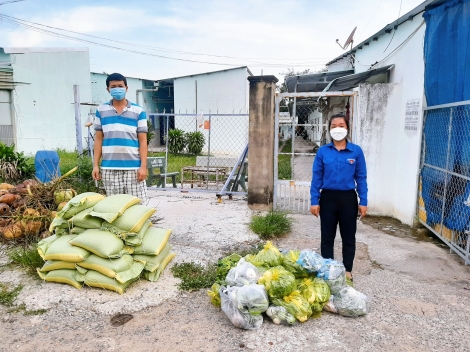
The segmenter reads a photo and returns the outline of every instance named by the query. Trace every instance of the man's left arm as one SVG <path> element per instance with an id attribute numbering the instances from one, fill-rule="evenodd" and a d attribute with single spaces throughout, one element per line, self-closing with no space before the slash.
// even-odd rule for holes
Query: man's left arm
<path id="1" fill-rule="evenodd" d="M 148 148 L 147 135 L 148 131 L 147 120 L 146 112 L 142 110 L 139 115 L 138 120 L 137 132 L 139 144 L 139 152 L 141 161 L 141 165 L 138 171 L 137 176 L 139 182 L 146 180 L 147 176 L 147 164 Z"/>
<path id="2" fill-rule="evenodd" d="M 137 176 L 139 182 L 144 181 L 147 177 L 147 160 L 148 152 L 147 137 L 147 133 L 141 132 L 143 133 L 138 133 L 139 148 L 139 152 L 141 161 L 141 165 L 138 171 Z"/>

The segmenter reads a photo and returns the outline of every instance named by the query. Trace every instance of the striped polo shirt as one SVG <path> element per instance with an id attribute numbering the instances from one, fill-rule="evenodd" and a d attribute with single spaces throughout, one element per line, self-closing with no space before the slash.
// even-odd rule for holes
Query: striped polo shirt
<path id="1" fill-rule="evenodd" d="M 103 132 L 102 157 L 101 168 L 106 169 L 131 170 L 140 168 L 141 164 L 139 149 L 138 133 L 148 133 L 146 112 L 139 105 L 132 103 L 128 100 L 128 103 L 120 115 L 114 108 L 111 101 L 101 105 L 97 109 L 94 124 L 94 130 Z"/>

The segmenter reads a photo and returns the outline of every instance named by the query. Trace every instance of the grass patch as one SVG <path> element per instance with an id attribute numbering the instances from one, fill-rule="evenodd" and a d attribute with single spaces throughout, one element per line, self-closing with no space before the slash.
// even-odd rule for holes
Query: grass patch
<path id="1" fill-rule="evenodd" d="M 13 263 L 18 265 L 21 267 L 26 269 L 28 273 L 33 275 L 36 277 L 37 275 L 36 268 L 43 266 L 44 260 L 40 256 L 35 245 L 29 247 L 25 247 L 21 246 L 15 247 L 7 251 L 7 254 L 9 258 Z"/>
<path id="2" fill-rule="evenodd" d="M 264 215 L 253 215 L 249 225 L 250 229 L 257 234 L 263 239 L 268 239 L 282 236 L 290 232 L 292 227 L 293 220 L 287 213 L 283 212 L 276 211 L 272 211 Z"/>
<path id="3" fill-rule="evenodd" d="M 292 180 L 292 165 L 291 163 L 292 155 L 279 154 L 278 157 L 278 179 L 283 180 Z M 289 140 L 279 142 L 279 153 L 292 153 L 292 139 L 287 139 Z"/>
<path id="4" fill-rule="evenodd" d="M 181 279 L 181 283 L 177 286 L 181 290 L 192 291 L 211 287 L 217 279 L 217 265 L 211 264 L 205 267 L 203 265 L 192 262 L 186 262 L 184 263 L 178 263 L 174 265 L 171 269 L 174 276 Z"/>
<path id="5" fill-rule="evenodd" d="M 21 304 L 15 307 L 8 310 L 8 313 L 18 313 L 23 312 L 23 315 L 28 316 L 39 315 L 44 314 L 48 311 L 46 309 L 32 310 L 27 310 L 26 307 L 25 303 L 21 303 Z"/>
<path id="6" fill-rule="evenodd" d="M 80 156 L 78 152 L 70 152 L 62 149 L 58 149 L 57 152 L 60 158 L 60 169 L 61 175 L 63 175 L 78 165 L 78 170 L 65 180 L 79 194 L 86 192 L 98 192 L 95 183 L 92 177 L 93 165 L 91 157 L 87 155 Z"/>
<path id="7" fill-rule="evenodd" d="M 21 291 L 23 287 L 24 286 L 20 285 L 16 287 L 11 290 L 9 290 L 7 285 L 0 283 L 0 304 L 7 307 L 11 307 L 19 294 Z"/>

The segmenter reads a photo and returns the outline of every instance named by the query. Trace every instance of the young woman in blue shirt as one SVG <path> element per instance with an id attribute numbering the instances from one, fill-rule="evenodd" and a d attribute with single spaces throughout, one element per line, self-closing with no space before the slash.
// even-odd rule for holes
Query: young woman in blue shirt
<path id="1" fill-rule="evenodd" d="M 343 244 L 342 248 L 343 260 L 347 277 L 352 280 L 352 270 L 356 247 L 356 241 L 355 237 L 358 210 L 361 216 L 365 216 L 367 211 L 367 175 L 365 158 L 361 148 L 346 139 L 349 132 L 349 121 L 344 114 L 336 114 L 331 117 L 329 124 L 329 133 L 332 138 L 332 142 L 319 148 L 313 164 L 313 172 L 311 186 L 311 213 L 317 217 L 320 216 L 321 224 L 321 255 L 325 258 L 334 259 L 334 242 L 338 223 Z"/>

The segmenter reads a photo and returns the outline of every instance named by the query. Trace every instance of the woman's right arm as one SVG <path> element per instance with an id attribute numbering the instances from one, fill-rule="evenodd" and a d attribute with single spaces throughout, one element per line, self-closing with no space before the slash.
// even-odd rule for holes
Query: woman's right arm
<path id="1" fill-rule="evenodd" d="M 314 160 L 312 171 L 312 177 L 310 193 L 311 197 L 311 206 L 315 206 L 319 205 L 320 191 L 322 183 L 324 167 L 323 162 L 323 155 L 322 148 L 320 148 L 317 153 Z"/>

